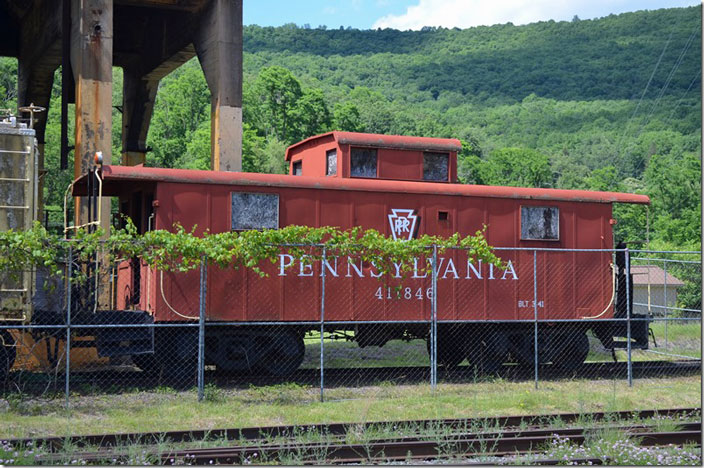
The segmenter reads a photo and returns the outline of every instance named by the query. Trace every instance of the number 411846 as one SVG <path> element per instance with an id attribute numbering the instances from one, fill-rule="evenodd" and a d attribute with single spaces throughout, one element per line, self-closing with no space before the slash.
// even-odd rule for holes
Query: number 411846
<path id="1" fill-rule="evenodd" d="M 432 299 L 433 293 L 432 288 L 425 288 L 427 289 L 420 288 L 414 289 L 410 287 L 387 287 L 385 288 L 380 286 L 374 294 L 377 299 L 382 300 L 385 298 L 390 300 L 394 299 L 403 300 L 413 300 Z"/>

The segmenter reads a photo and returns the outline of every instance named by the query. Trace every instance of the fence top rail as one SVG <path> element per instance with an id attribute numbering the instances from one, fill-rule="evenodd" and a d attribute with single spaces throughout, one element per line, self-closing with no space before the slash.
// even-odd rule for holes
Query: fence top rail
<path id="1" fill-rule="evenodd" d="M 531 252 L 536 251 L 574 252 L 607 252 L 611 253 L 618 252 L 625 252 L 629 249 L 579 249 L 557 248 L 546 248 L 524 247 L 493 247 L 494 250 L 501 251 L 527 251 Z M 272 246 L 287 247 L 314 247 L 321 248 L 325 247 L 334 250 L 336 246 L 334 244 L 330 245 L 324 244 L 271 244 Z M 468 250 L 468 248 L 454 246 L 452 247 L 447 247 L 446 250 Z M 436 245 L 431 245 L 424 248 L 431 251 Z M 364 247 L 361 245 L 357 245 L 357 247 Z"/>
<path id="2" fill-rule="evenodd" d="M 492 247 L 496 251 L 510 251 L 543 252 L 581 252 L 608 253 L 629 252 L 632 254 L 671 254 L 694 255 L 702 255 L 702 251 L 667 251 L 645 250 L 617 249 L 586 249 L 564 248 L 517 247 Z M 284 244 L 269 244 L 272 246 L 277 246 L 283 248 L 302 248 L 304 247 L 321 249 L 326 248 L 334 251 L 336 245 L 331 245 L 319 243 L 313 243 L 309 244 L 303 243 L 288 243 Z M 702 261 L 669 259 L 649 257 L 634 257 L 631 259 L 641 261 L 646 260 L 683 263 L 702 264 Z M 78 239 L 71 238 L 69 239 L 63 239 L 59 242 L 65 242 L 70 245 L 70 244 L 78 242 Z M 467 250 L 466 248 L 456 246 L 446 248 L 446 250 Z M 424 248 L 431 250 L 436 246 L 432 245 Z M 355 246 L 362 248 L 362 244 Z"/>
<path id="3" fill-rule="evenodd" d="M 654 308 L 670 310 L 684 311 L 688 312 L 701 313 L 701 309 L 695 309 L 682 307 L 672 306 L 666 306 L 654 304 L 650 304 L 638 302 L 634 302 L 633 304 L 638 306 Z"/>
<path id="4" fill-rule="evenodd" d="M 627 248 L 623 249 L 586 249 L 564 248 L 551 248 L 529 247 L 493 247 L 494 250 L 509 251 L 544 251 L 567 252 L 609 252 L 613 253 L 618 252 L 645 253 L 680 254 L 686 254 L 690 255 L 697 254 L 701 255 L 702 251 L 666 251 L 644 250 L 632 250 Z M 325 247 L 334 249 L 336 245 L 318 244 L 302 244 L 293 243 L 289 244 L 271 244 L 283 247 L 316 247 L 320 248 Z M 459 250 L 467 250 L 466 248 L 456 246 L 452 247 L 448 247 L 448 249 Z M 426 246 L 426 249 L 431 250 L 434 246 Z M 669 259 L 668 261 L 679 261 L 677 260 Z M 638 257 L 642 259 L 647 257 Z M 700 262 L 692 262 L 695 263 L 702 263 Z"/>
<path id="5" fill-rule="evenodd" d="M 669 323 L 676 322 L 696 322 L 700 324 L 702 319 L 701 315 L 701 311 L 696 310 L 692 313 L 698 313 L 698 316 L 684 317 L 673 317 L 654 315 L 650 316 L 650 321 L 655 322 L 671 322 Z"/>
<path id="6" fill-rule="evenodd" d="M 668 251 L 648 250 L 629 250 L 633 253 L 661 253 L 682 254 L 696 254 L 701 255 L 703 251 Z"/>
<path id="7" fill-rule="evenodd" d="M 588 252 L 624 252 L 628 251 L 634 254 L 638 253 L 653 254 L 673 254 L 702 255 L 702 251 L 685 251 L 663 250 L 621 249 L 585 249 L 563 248 L 535 247 L 493 247 L 494 250 L 538 251 L 558 251 L 563 252 L 567 251 Z M 268 244 L 272 246 L 287 247 L 314 247 L 321 248 L 325 247 L 334 249 L 336 246 L 333 244 L 317 243 L 283 243 L 281 244 Z M 73 243 L 78 242 L 78 239 L 72 238 L 67 239 L 61 239 L 60 242 Z M 466 250 L 465 248 L 457 246 L 452 247 L 448 247 L 448 249 Z M 429 250 L 433 249 L 434 245 L 425 246 Z M 357 247 L 363 247 L 360 243 Z M 101 239 L 100 243 L 106 242 Z M 673 261 L 671 259 L 666 260 Z"/>
<path id="8" fill-rule="evenodd" d="M 655 261 L 667 263 L 667 262 L 671 263 L 692 264 L 701 265 L 702 261 L 681 260 L 671 259 L 667 259 L 651 257 L 631 257 L 632 262 L 636 261 L 640 262 L 645 261 Z"/>
<path id="9" fill-rule="evenodd" d="M 620 252 L 627 252 L 629 249 L 581 249 L 559 248 L 546 248 L 524 247 L 493 247 L 494 250 L 499 251 L 517 251 L 540 252 L 542 251 L 547 252 L 596 252 L 594 253 L 603 252 L 611 253 Z M 453 249 L 464 249 L 457 247 L 453 247 Z"/>

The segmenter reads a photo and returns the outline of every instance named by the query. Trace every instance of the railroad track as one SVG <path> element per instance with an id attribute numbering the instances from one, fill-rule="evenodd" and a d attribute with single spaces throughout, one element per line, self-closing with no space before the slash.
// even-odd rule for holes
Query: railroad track
<path id="1" fill-rule="evenodd" d="M 369 385 L 381 381 L 393 381 L 398 384 L 430 381 L 430 367 L 417 366 L 413 367 L 389 367 L 335 368 L 325 369 L 325 387 L 358 386 Z M 149 388 L 164 384 L 187 388 L 195 385 L 195 376 L 179 376 L 168 378 L 150 377 L 130 366 L 123 367 L 72 372 L 71 379 L 74 385 L 88 383 L 98 387 L 120 385 L 132 386 L 137 385 L 141 388 Z M 316 386 L 320 381 L 320 371 L 316 369 L 300 369 L 288 377 L 273 377 L 269 375 L 253 374 L 228 374 L 215 371 L 206 371 L 206 380 L 225 387 L 247 387 L 251 385 L 269 385 L 287 382 Z M 539 367 L 539 380 L 556 380 L 576 377 L 606 379 L 621 378 L 625 379 L 627 375 L 627 362 L 589 362 L 570 372 L 553 368 L 547 364 Z M 678 361 L 633 361 L 632 366 L 633 378 L 661 377 L 693 375 L 701 372 L 702 368 L 701 360 L 680 360 Z M 477 375 L 474 370 L 467 365 L 451 369 L 438 368 L 438 379 L 442 382 L 472 382 L 488 376 Z M 533 368 L 523 368 L 516 365 L 506 364 L 497 372 L 501 377 L 510 381 L 522 381 L 534 379 Z M 47 385 L 38 375 L 32 375 L 31 379 L 25 378 L 24 381 L 37 381 L 36 386 L 43 388 Z M 57 379 L 64 380 L 60 374 Z"/>
<path id="2" fill-rule="evenodd" d="M 558 435 L 579 444 L 592 432 L 606 428 L 637 436 L 643 446 L 701 444 L 701 410 L 697 408 L 683 408 L 634 412 L 620 412 L 531 416 L 514 416 L 491 418 L 356 423 L 321 425 L 288 426 L 146 433 L 86 435 L 67 438 L 17 439 L 8 442 L 15 447 L 31 446 L 41 447 L 49 453 L 36 461 L 48 464 L 60 463 L 63 456 L 60 452 L 66 444 L 75 449 L 70 458 L 91 463 L 111 462 L 116 463 L 129 461 L 126 446 L 148 447 L 144 452 L 149 460 L 165 464 L 186 462 L 190 464 L 234 464 L 289 460 L 293 457 L 302 462 L 351 463 L 398 460 L 417 460 L 455 456 L 459 454 L 496 457 L 530 452 L 546 445 Z M 659 432 L 653 425 L 645 425 L 641 422 L 655 417 L 669 417 L 681 421 L 677 432 Z M 178 449 L 174 446 L 202 443 L 218 443 L 215 447 Z M 171 445 L 170 449 L 159 449 L 155 446 Z M 687 422 L 681 420 L 697 418 L 697 422 Z M 592 427 L 582 426 L 587 420 Z M 641 423 L 625 423 L 634 420 Z M 564 427 L 572 424 L 577 427 Z"/>
<path id="3" fill-rule="evenodd" d="M 443 440 L 422 440 L 414 437 L 391 440 L 374 440 L 363 443 L 351 444 L 338 443 L 326 444 L 322 443 L 265 445 L 252 447 L 242 446 L 208 448 L 153 453 L 163 464 L 172 464 L 184 461 L 198 465 L 209 464 L 239 464 L 256 462 L 257 460 L 280 461 L 293 456 L 305 462 L 352 463 L 435 459 L 439 457 L 475 456 L 502 456 L 531 453 L 548 445 L 556 436 L 568 438 L 574 443 L 582 445 L 590 433 L 588 428 L 573 428 L 569 429 L 557 429 L 517 431 L 503 431 L 491 433 L 457 435 Z M 701 422 L 681 424 L 681 430 L 673 432 L 655 432 L 648 426 L 609 426 L 610 430 L 618 430 L 639 438 L 641 446 L 701 444 Z"/>

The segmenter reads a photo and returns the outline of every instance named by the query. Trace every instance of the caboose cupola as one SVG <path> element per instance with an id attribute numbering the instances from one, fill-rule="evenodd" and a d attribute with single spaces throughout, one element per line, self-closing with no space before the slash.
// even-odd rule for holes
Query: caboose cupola
<path id="1" fill-rule="evenodd" d="M 457 152 L 462 148 L 458 139 L 447 139 L 359 133 L 333 131 L 306 139 L 289 147 L 286 152 L 286 159 L 289 163 L 289 174 L 316 177 L 358 178 L 413 181 L 452 183 L 457 182 Z"/>

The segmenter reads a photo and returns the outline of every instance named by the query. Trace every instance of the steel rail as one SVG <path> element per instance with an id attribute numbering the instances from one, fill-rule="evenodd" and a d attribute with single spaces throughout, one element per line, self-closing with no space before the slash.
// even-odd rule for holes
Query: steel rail
<path id="1" fill-rule="evenodd" d="M 504 452 L 527 452 L 541 449 L 562 432 L 558 430 L 546 435 L 529 435 L 513 436 L 507 434 L 503 437 L 470 437 L 463 439 L 438 442 L 425 440 L 396 441 L 390 442 L 381 441 L 361 444 L 322 445 L 322 444 L 297 446 L 287 445 L 271 447 L 242 447 L 188 450 L 162 453 L 160 459 L 163 464 L 176 463 L 183 460 L 200 465 L 209 464 L 238 464 L 250 462 L 257 459 L 279 459 L 281 455 L 292 454 L 303 455 L 304 460 L 315 460 L 324 457 L 324 461 L 331 462 L 341 459 L 347 464 L 356 458 L 359 463 L 371 460 L 404 460 L 410 456 L 415 457 L 433 459 L 445 450 L 450 450 L 457 454 L 470 455 L 484 451 L 489 447 L 493 450 Z M 701 429 L 672 432 L 659 432 L 637 433 L 642 446 L 679 445 L 690 443 L 701 444 Z M 584 443 L 587 437 L 583 434 L 566 435 L 573 443 L 580 444 Z"/>
<path id="2" fill-rule="evenodd" d="M 494 417 L 458 418 L 437 420 L 433 419 L 386 421 L 376 421 L 361 423 L 352 422 L 327 424 L 310 424 L 240 428 L 229 428 L 198 430 L 139 433 L 88 434 L 65 437 L 27 438 L 6 439 L 7 443 L 14 447 L 25 447 L 29 444 L 36 447 L 45 447 L 51 450 L 58 450 L 65 444 L 77 447 L 89 446 L 104 447 L 114 447 L 125 443 L 190 442 L 212 439 L 223 440 L 244 440 L 255 441 L 263 438 L 282 437 L 309 432 L 333 435 L 345 435 L 351 430 L 367 430 L 390 425 L 398 427 L 415 427 L 422 428 L 443 426 L 450 428 L 464 428 L 481 425 L 485 427 L 505 427 L 536 426 L 558 421 L 565 423 L 569 423 L 586 419 L 590 421 L 609 421 L 643 419 L 657 417 L 700 417 L 701 408 L 671 408 L 650 410 L 584 413 L 560 413 L 541 415 L 521 415 Z"/>
<path id="3" fill-rule="evenodd" d="M 465 456 L 475 456 L 479 453 L 527 453 L 542 449 L 558 436 L 570 439 L 572 443 L 581 444 L 601 430 L 619 430 L 629 437 L 636 437 L 640 446 L 648 446 L 701 444 L 701 422 L 680 423 L 678 432 L 657 432 L 655 426 L 609 425 L 605 427 L 580 427 L 560 429 L 550 428 L 472 433 L 445 434 L 430 434 L 424 438 L 415 436 L 399 438 L 377 439 L 349 444 L 342 439 L 322 442 L 302 443 L 287 441 L 271 443 L 174 450 L 146 450 L 146 456 L 167 465 L 185 463 L 202 465 L 207 464 L 240 464 L 279 460 L 293 454 L 305 463 L 310 461 L 332 463 L 368 462 L 377 460 L 434 459 L 440 455 Z M 103 451 L 72 454 L 72 458 L 88 462 L 97 462 L 108 459 L 123 461 L 128 454 L 118 451 Z M 57 456 L 42 456 L 42 462 L 55 462 Z"/>

